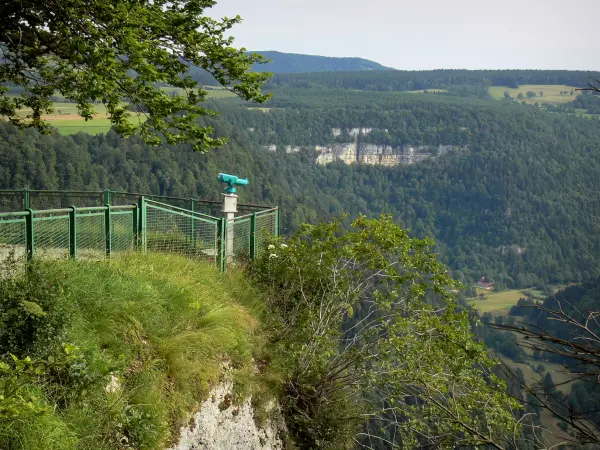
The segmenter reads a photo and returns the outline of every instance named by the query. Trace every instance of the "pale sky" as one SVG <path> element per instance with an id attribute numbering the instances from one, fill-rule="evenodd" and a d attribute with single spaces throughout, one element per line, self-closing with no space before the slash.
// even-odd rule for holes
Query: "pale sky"
<path id="1" fill-rule="evenodd" d="M 245 20 L 231 31 L 236 45 L 251 50 L 275 50 L 285 52 L 344 57 L 353 56 L 369 59 L 394 68 L 410 70 L 444 68 L 493 69 L 569 69 L 600 70 L 600 0 L 217 0 L 217 5 L 208 11 L 208 15 L 216 18 L 239 15 Z"/>

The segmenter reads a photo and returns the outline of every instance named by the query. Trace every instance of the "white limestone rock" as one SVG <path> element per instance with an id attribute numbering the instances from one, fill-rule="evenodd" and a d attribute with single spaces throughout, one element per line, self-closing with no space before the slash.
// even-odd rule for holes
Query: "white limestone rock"
<path id="1" fill-rule="evenodd" d="M 240 405 L 234 405 L 231 401 L 233 384 L 229 381 L 224 381 L 211 391 L 208 400 L 203 403 L 199 412 L 195 414 L 190 424 L 182 429 L 179 441 L 171 450 L 283 450 L 283 443 L 279 435 L 285 432 L 285 425 L 276 404 L 272 402 L 269 413 L 270 420 L 261 429 L 256 425 L 250 397 Z"/>

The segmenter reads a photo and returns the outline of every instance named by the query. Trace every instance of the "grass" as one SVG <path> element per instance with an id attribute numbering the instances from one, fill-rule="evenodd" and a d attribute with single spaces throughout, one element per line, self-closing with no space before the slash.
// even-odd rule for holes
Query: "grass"
<path id="1" fill-rule="evenodd" d="M 495 315 L 507 314 L 511 307 L 516 304 L 520 297 L 525 297 L 521 290 L 512 290 L 497 292 L 481 290 L 482 289 L 476 289 L 478 295 L 483 293 L 485 297 L 483 300 L 478 298 L 469 300 L 469 303 L 482 313 L 491 312 Z"/>
<path id="2" fill-rule="evenodd" d="M 523 94 L 524 98 L 517 101 L 524 101 L 529 104 L 533 104 L 537 103 L 541 104 L 546 103 L 555 104 L 566 103 L 574 101 L 579 92 L 575 91 L 576 87 L 564 85 L 522 85 L 518 88 L 511 88 L 500 86 L 493 86 L 489 87 L 489 92 L 491 97 L 498 100 L 504 100 L 504 92 L 509 92 L 512 98 L 516 100 L 519 93 Z M 538 96 L 530 99 L 525 94 L 529 91 L 535 92 Z M 568 95 L 561 95 L 560 91 L 567 91 Z M 540 91 L 543 91 L 543 96 L 539 96 Z M 573 90 L 573 96 L 569 93 Z"/>
<path id="3" fill-rule="evenodd" d="M 48 121 L 50 125 L 58 129 L 59 133 L 65 135 L 75 134 L 79 132 L 84 132 L 90 134 L 99 134 L 108 132 L 112 125 L 107 116 L 106 108 L 101 104 L 94 105 L 96 116 L 91 120 L 86 121 L 83 117 L 79 116 L 75 103 L 55 102 L 53 105 L 55 113 L 41 116 L 44 120 Z M 144 115 L 139 116 L 133 115 L 129 120 L 133 123 L 139 120 L 145 121 Z M 23 109 L 18 112 L 24 116 L 32 112 L 30 109 Z"/>
<path id="4" fill-rule="evenodd" d="M 240 399 L 250 392 L 266 392 L 259 375 L 248 376 L 254 372 L 253 358 L 264 359 L 265 332 L 260 319 L 265 316 L 260 296 L 245 281 L 241 273 L 221 274 L 212 266 L 174 255 L 131 254 L 108 262 L 90 262 L 70 260 L 41 264 L 50 279 L 60 283 L 69 317 L 66 341 L 79 348 L 78 376 L 95 381 L 79 391 L 75 389 L 58 403 L 47 393 L 51 412 L 14 423 L 0 424 L 0 448 L 29 449 L 76 449 L 166 448 L 177 438 L 180 427 L 188 422 L 191 415 L 222 375 L 224 362 L 228 362 L 236 377 L 244 381 L 238 391 Z M 106 389 L 113 376 L 119 388 L 112 392 Z"/>
<path id="5" fill-rule="evenodd" d="M 507 315 L 511 307 L 517 304 L 520 298 L 529 296 L 535 300 L 542 301 L 546 298 L 543 291 L 532 288 L 526 289 L 499 291 L 501 292 L 488 291 L 476 288 L 477 297 L 468 299 L 468 303 L 473 306 L 481 313 L 491 312 L 494 315 Z M 567 285 L 554 285 L 550 287 L 555 291 L 564 289 Z M 484 299 L 479 298 L 480 293 L 484 295 Z"/>

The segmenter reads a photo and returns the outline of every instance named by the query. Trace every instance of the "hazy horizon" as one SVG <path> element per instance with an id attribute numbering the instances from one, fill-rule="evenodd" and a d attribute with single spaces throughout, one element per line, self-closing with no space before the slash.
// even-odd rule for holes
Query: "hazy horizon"
<path id="1" fill-rule="evenodd" d="M 488 0 L 423 0 L 416 2 L 377 0 L 366 3 L 355 0 L 304 0 L 300 2 L 289 0 L 260 0 L 252 2 L 240 0 L 218 0 L 217 5 L 206 12 L 214 18 L 241 16 L 244 21 L 232 29 L 231 34 L 236 38 L 235 45 L 254 51 L 273 51 L 335 57 L 359 57 L 401 70 L 463 69 L 556 69 L 600 71 L 600 41 L 595 33 L 596 20 L 600 13 L 600 0 L 505 0 L 501 6 Z"/>

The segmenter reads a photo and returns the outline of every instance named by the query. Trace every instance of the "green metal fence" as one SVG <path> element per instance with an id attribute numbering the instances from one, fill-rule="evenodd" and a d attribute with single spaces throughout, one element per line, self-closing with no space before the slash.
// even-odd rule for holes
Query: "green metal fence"
<path id="1" fill-rule="evenodd" d="M 145 250 L 183 254 L 187 256 L 201 259 L 218 264 L 220 256 L 218 241 L 219 241 L 219 232 L 221 219 L 213 217 L 167 204 L 150 200 L 144 200 L 141 214 L 145 217 L 141 239 Z"/>
<path id="2" fill-rule="evenodd" d="M 101 197 L 94 199 L 97 193 L 87 196 L 70 191 L 64 197 L 49 195 L 51 205 L 61 205 L 64 199 L 85 201 L 86 206 L 50 208 L 40 210 L 32 209 L 32 197 L 30 191 L 26 205 L 30 207 L 22 211 L 0 212 L 0 263 L 12 255 L 17 258 L 31 258 L 36 257 L 54 259 L 73 257 L 88 259 L 104 259 L 114 254 L 133 250 L 176 253 L 203 260 L 217 265 L 221 270 L 245 260 L 255 258 L 264 246 L 265 239 L 278 234 L 278 208 L 255 210 L 261 206 L 251 205 L 245 209 L 253 212 L 241 215 L 229 221 L 222 218 L 196 211 L 199 201 L 165 197 L 165 202 L 135 194 L 112 195 L 103 192 Z M 13 193 L 3 196 L 0 190 L 0 204 L 4 205 L 26 201 Z M 102 206 L 88 206 L 92 201 L 112 201 Z M 44 197 L 41 192 L 33 197 L 37 201 Z M 124 204 L 127 200 L 137 200 L 136 203 Z"/>
<path id="3" fill-rule="evenodd" d="M 0 190 L 0 212 L 12 212 L 31 208 L 37 210 L 57 208 L 68 208 L 74 205 L 78 207 L 89 207 L 110 205 L 115 206 L 138 204 L 142 196 L 149 200 L 153 200 L 208 215 L 216 218 L 220 218 L 222 202 L 214 200 L 143 194 L 109 190 L 98 191 L 56 190 L 33 190 L 23 189 L 21 190 Z M 238 210 L 241 215 L 271 209 L 271 206 L 247 204 L 238 204 Z"/>

